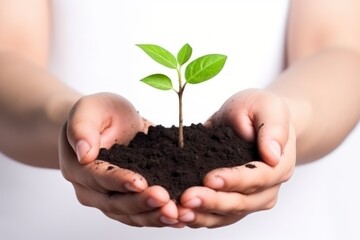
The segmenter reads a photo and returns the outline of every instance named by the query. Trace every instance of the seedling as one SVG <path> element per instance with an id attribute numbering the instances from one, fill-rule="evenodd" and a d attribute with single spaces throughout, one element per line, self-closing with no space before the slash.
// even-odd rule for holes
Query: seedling
<path id="1" fill-rule="evenodd" d="M 162 90 L 174 90 L 178 96 L 179 115 L 178 134 L 178 146 L 182 149 L 184 145 L 183 128 L 183 107 L 182 100 L 185 87 L 187 83 L 192 84 L 197 84 L 210 79 L 217 75 L 222 69 L 226 61 L 227 56 L 219 54 L 210 54 L 199 57 L 188 64 L 185 69 L 185 81 L 183 81 L 183 77 L 182 68 L 184 65 L 190 58 L 192 54 L 192 49 L 189 44 L 185 44 L 179 51 L 176 57 L 167 50 L 157 45 L 151 44 L 137 44 L 144 52 L 154 60 L 164 66 L 176 70 L 178 81 L 178 85 L 177 89 L 174 88 L 171 79 L 166 75 L 159 73 L 150 75 L 140 80 L 141 81 L 155 88 Z"/>

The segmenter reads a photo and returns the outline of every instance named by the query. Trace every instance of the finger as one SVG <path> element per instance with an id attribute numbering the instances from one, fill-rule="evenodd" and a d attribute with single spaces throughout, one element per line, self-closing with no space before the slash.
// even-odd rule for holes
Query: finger
<path id="1" fill-rule="evenodd" d="M 277 179 L 272 179 L 271 184 L 268 180 L 270 175 L 269 171 L 261 170 L 260 165 L 264 164 L 253 162 L 255 163 L 251 163 L 253 168 L 249 168 L 244 166 L 240 166 L 231 168 L 222 168 L 214 170 L 207 174 L 204 178 L 204 186 L 208 187 L 215 190 L 221 191 L 246 193 L 251 193 L 267 187 L 274 184 L 273 182 L 276 182 Z M 246 181 L 241 181 L 244 179 Z"/>
<path id="2" fill-rule="evenodd" d="M 207 127 L 214 127 L 224 125 L 231 127 L 238 136 L 245 140 L 249 142 L 255 142 L 255 132 L 253 123 L 249 116 L 248 110 L 243 101 L 236 101 L 233 95 L 229 100 L 224 103 L 222 107 L 209 118 L 204 124 Z"/>
<path id="3" fill-rule="evenodd" d="M 261 191 L 265 189 L 279 184 L 287 181 L 291 176 L 293 171 L 291 165 L 284 164 L 280 165 L 280 164 L 274 168 L 270 167 L 262 162 L 251 162 L 251 168 L 244 166 L 240 166 L 232 168 L 227 168 L 217 169 L 205 176 L 204 181 L 204 186 L 220 191 L 232 192 L 230 191 L 239 192 L 245 194 L 249 194 Z"/>
<path id="4" fill-rule="evenodd" d="M 87 163 L 95 160 L 99 152 L 99 148 L 102 147 L 109 148 L 115 143 L 123 144 L 126 145 L 135 135 L 139 131 L 146 131 L 148 123 L 143 121 L 136 110 L 131 103 L 119 95 L 107 93 L 99 93 L 81 98 L 74 106 L 70 114 L 67 132 L 70 144 L 76 152 L 79 160 L 82 163 Z"/>
<path id="5" fill-rule="evenodd" d="M 225 192 L 217 191 L 204 187 L 194 187 L 187 190 L 181 200 L 182 205 L 189 208 L 214 213 L 225 215 L 234 214 L 240 214 L 247 213 L 255 211 L 266 210 L 273 207 L 276 202 L 278 190 L 280 185 L 276 185 L 263 191 L 252 194 L 247 195 L 241 194 L 237 192 Z"/>
<path id="6" fill-rule="evenodd" d="M 177 208 L 174 202 L 170 200 L 169 194 L 162 188 L 156 186 L 145 189 L 147 185 L 146 181 L 137 181 L 137 179 L 141 180 L 141 176 L 130 171 L 113 166 L 108 163 L 100 161 L 96 161 L 86 165 L 82 165 L 77 161 L 74 153 L 66 138 L 66 126 L 64 126 L 61 131 L 59 140 L 60 144 L 59 153 L 61 170 L 65 178 L 73 183 L 78 198 L 81 203 L 87 206 L 95 207 L 103 210 L 110 217 L 131 225 L 165 226 L 166 225 L 174 227 L 183 227 L 184 225 L 176 220 L 177 216 Z M 118 215 L 110 212 L 112 211 L 119 212 L 137 212 L 146 211 L 160 207 L 160 217 L 161 225 L 158 220 L 155 222 L 142 222 L 142 215 L 134 216 L 130 218 L 126 215 Z M 140 192 L 144 190 L 144 192 L 139 194 L 135 201 L 131 194 L 122 194 L 114 192 L 124 192 L 135 191 Z M 153 215 L 157 213 L 148 213 L 148 218 L 152 219 Z"/>
<path id="7" fill-rule="evenodd" d="M 86 186 L 92 187 L 95 190 L 100 191 L 107 190 L 105 191 L 123 192 L 127 192 L 131 191 L 136 192 L 140 192 L 144 190 L 148 185 L 146 179 L 139 174 L 127 169 L 124 169 L 104 161 L 97 160 L 79 168 L 76 175 L 73 180 Z"/>
<path id="8" fill-rule="evenodd" d="M 151 227 L 162 227 L 169 226 L 179 228 L 185 226 L 176 219 L 178 215 L 176 206 L 173 201 L 169 201 L 166 205 L 161 208 L 151 211 L 141 213 L 137 214 L 127 215 L 122 215 L 116 214 L 109 212 L 105 212 L 106 215 L 111 218 L 131 226 L 146 227 L 144 226 Z M 173 213 L 171 216 L 164 215 L 163 211 L 169 211 L 170 208 Z"/>
<path id="9" fill-rule="evenodd" d="M 191 210 L 186 208 L 182 208 L 185 210 L 179 210 L 179 216 L 180 214 L 179 220 L 186 219 L 182 222 L 188 227 L 193 228 L 214 228 L 223 227 L 235 223 L 245 217 L 247 215 L 230 215 L 226 216 L 218 214 Z M 189 215 L 193 216 L 194 220 L 190 221 L 187 221 L 187 216 L 190 216 Z"/>
<path id="10" fill-rule="evenodd" d="M 184 199 L 189 201 L 182 204 L 188 210 L 179 211 L 179 220 L 186 222 L 184 218 L 189 212 L 194 214 L 194 217 L 191 222 L 187 222 L 187 226 L 195 226 L 212 227 L 223 226 L 239 220 L 251 212 L 272 209 L 276 203 L 280 184 L 264 191 L 249 195 L 244 195 L 233 192 L 221 192 L 208 189 L 192 189 Z M 193 205 L 195 201 L 197 203 L 195 208 Z"/>
<path id="11" fill-rule="evenodd" d="M 251 114 L 254 121 L 254 127 L 257 133 L 257 142 L 260 155 L 263 161 L 272 166 L 275 166 L 279 161 L 285 147 L 288 141 L 289 133 L 289 126 L 290 122 L 289 117 L 289 111 L 284 102 L 278 97 L 271 93 L 267 92 L 265 96 L 257 101 L 252 110 Z"/>
<path id="12" fill-rule="evenodd" d="M 281 157 L 279 164 L 274 167 L 269 166 L 263 162 L 255 161 L 245 165 L 232 168 L 226 168 L 216 169 L 208 173 L 204 178 L 203 182 L 204 186 L 220 191 L 233 191 L 245 194 L 254 193 L 273 186 L 287 181 L 292 176 L 296 160 L 296 150 L 295 135 L 292 128 L 288 144 L 287 144 Z"/>
<path id="13" fill-rule="evenodd" d="M 235 215 L 223 215 L 214 213 L 204 212 L 198 210 L 186 208 L 181 206 L 178 207 L 179 215 L 179 221 L 183 223 L 187 226 L 191 228 L 199 228 L 203 227 L 210 228 L 214 228 L 226 226 L 234 223 L 240 220 L 246 216 L 246 214 L 242 215 L 241 214 Z"/>
<path id="14" fill-rule="evenodd" d="M 275 166 L 279 161 L 281 155 L 287 142 L 289 131 L 289 111 L 285 103 L 276 95 L 268 91 L 249 89 L 236 94 L 227 100 L 223 105 L 206 123 L 207 126 L 226 125 L 230 126 L 235 132 L 239 136 L 247 141 L 253 142 L 253 141 L 257 140 L 260 155 L 263 161 L 272 166 Z"/>
<path id="15" fill-rule="evenodd" d="M 124 193 L 114 192 L 102 193 L 89 188 L 83 186 L 79 184 L 74 184 L 76 195 L 80 203 L 86 206 L 95 207 L 106 213 L 110 213 L 118 215 L 128 215 L 137 214 L 149 211 L 165 206 L 170 200 L 168 193 L 162 188 L 158 186 L 151 187 L 146 189 L 140 193 Z"/>
<path id="16" fill-rule="evenodd" d="M 96 159 L 99 153 L 100 145 L 100 131 L 94 123 L 86 122 L 80 122 L 75 125 L 69 124 L 72 126 L 68 128 L 68 140 L 71 144 L 73 149 L 74 149 L 77 156 L 77 160 L 82 164 L 86 164 Z"/>
<path id="17" fill-rule="evenodd" d="M 75 182 L 93 189 L 99 192 L 107 193 L 108 191 L 125 192 L 132 191 L 139 192 L 144 190 L 147 186 L 146 180 L 140 175 L 129 170 L 120 168 L 99 160 L 90 163 L 86 165 L 83 165 L 79 163 L 73 150 L 66 139 L 66 126 L 64 126 L 60 134 L 59 143 L 59 155 L 61 171 L 65 179 L 71 182 Z"/>
<path id="18" fill-rule="evenodd" d="M 97 157 L 101 146 L 106 147 L 110 147 L 115 141 L 117 132 L 108 130 L 113 125 L 112 116 L 104 109 L 100 103 L 94 103 L 96 96 L 92 95 L 93 96 L 88 96 L 81 99 L 75 104 L 70 114 L 67 130 L 68 141 L 76 153 L 79 161 L 84 164 L 91 162 Z M 105 99 L 99 95 L 98 100 L 100 102 L 105 102 Z M 97 104 L 101 107 L 94 107 L 90 105 L 96 106 Z"/>
<path id="19" fill-rule="evenodd" d="M 281 182 L 282 175 L 278 173 L 272 168 L 265 164 L 260 162 L 251 162 L 251 168 L 245 166 L 241 166 L 230 168 L 223 168 L 214 170 L 205 176 L 204 181 L 204 186 L 217 190 L 225 191 L 230 192 L 232 191 L 241 193 L 246 194 L 257 192 L 269 187 L 273 186 Z"/>

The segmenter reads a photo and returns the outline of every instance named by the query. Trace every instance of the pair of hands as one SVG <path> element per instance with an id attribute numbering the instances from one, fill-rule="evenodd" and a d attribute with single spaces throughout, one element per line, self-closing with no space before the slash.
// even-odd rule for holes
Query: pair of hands
<path id="1" fill-rule="evenodd" d="M 231 168 L 216 169 L 207 174 L 203 181 L 203 186 L 192 187 L 186 190 L 177 204 L 171 200 L 167 191 L 160 186 L 148 186 L 146 180 L 140 175 L 129 170 L 116 167 L 109 170 L 109 164 L 100 160 L 95 160 L 101 147 L 108 148 L 115 143 L 127 144 L 135 135 L 139 131 L 146 132 L 150 122 L 142 118 L 131 104 L 125 99 L 118 95 L 107 93 L 101 93 L 84 97 L 77 102 L 70 113 L 67 123 L 62 129 L 59 141 L 60 161 L 61 170 L 64 177 L 73 184 L 78 200 L 84 205 L 98 208 L 107 216 L 128 225 L 160 227 L 169 226 L 178 228 L 188 226 L 193 228 L 204 227 L 211 228 L 225 226 L 236 222 L 253 212 L 269 209 L 275 205 L 280 185 L 291 177 L 295 164 L 295 134 L 289 119 L 289 112 L 285 103 L 277 96 L 267 91 L 251 89 L 237 93 L 228 100 L 206 123 L 210 127 L 219 124 L 225 124 L 231 127 L 238 135 L 247 140 L 257 142 L 261 157 L 264 162 L 255 162 L 256 168 L 252 169 L 242 166 Z"/>

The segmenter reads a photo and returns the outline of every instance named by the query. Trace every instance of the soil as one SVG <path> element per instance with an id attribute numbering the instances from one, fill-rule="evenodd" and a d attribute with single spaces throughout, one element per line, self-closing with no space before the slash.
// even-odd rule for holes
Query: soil
<path id="1" fill-rule="evenodd" d="M 260 160 L 256 144 L 247 142 L 237 136 L 230 127 L 206 128 L 201 124 L 193 125 L 184 127 L 184 148 L 180 149 L 177 144 L 178 128 L 176 127 L 166 128 L 160 125 L 149 128 L 148 134 L 138 133 L 128 146 L 116 144 L 109 149 L 101 149 L 98 158 L 109 162 L 122 168 L 126 168 L 139 173 L 146 179 L 149 185 L 159 185 L 167 189 L 172 199 L 178 200 L 183 192 L 189 187 L 202 185 L 202 180 L 206 173 L 216 168 L 227 167 L 231 167 L 243 165 L 250 168 L 256 168 L 255 164 L 249 162 Z"/>

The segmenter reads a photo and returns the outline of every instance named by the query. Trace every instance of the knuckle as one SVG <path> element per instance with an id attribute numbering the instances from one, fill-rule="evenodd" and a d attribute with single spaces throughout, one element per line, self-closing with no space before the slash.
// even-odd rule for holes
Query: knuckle
<path id="1" fill-rule="evenodd" d="M 277 202 L 277 198 L 276 196 L 270 200 L 264 207 L 264 210 L 269 210 L 275 207 L 275 206 Z"/>
<path id="2" fill-rule="evenodd" d="M 258 178 L 260 179 L 255 179 L 257 180 L 253 182 L 244 192 L 245 194 L 249 194 L 257 192 L 261 190 L 266 186 L 265 184 L 265 180 L 262 178 Z"/>
<path id="3" fill-rule="evenodd" d="M 203 218 L 200 217 L 196 217 L 194 221 L 190 223 L 187 224 L 187 226 L 193 229 L 196 229 L 206 227 L 210 227 Z"/>
<path id="4" fill-rule="evenodd" d="M 243 204 L 239 204 L 237 207 L 237 209 L 235 209 L 232 213 L 232 215 L 237 216 L 242 216 L 246 215 L 248 211 L 246 211 L 245 206 L 246 206 L 245 203 L 241 203 Z"/>
<path id="5" fill-rule="evenodd" d="M 120 222 L 129 226 L 136 227 L 143 227 L 145 226 L 135 221 L 130 217 L 127 215 L 117 215 L 113 214 L 103 211 L 104 214 L 108 217 L 119 222 Z"/>
<path id="6" fill-rule="evenodd" d="M 291 172 L 287 172 L 289 173 L 285 174 L 281 180 L 281 182 L 284 182 L 282 183 L 286 182 L 291 178 L 292 174 Z"/>
<path id="7" fill-rule="evenodd" d="M 187 225 L 188 227 L 194 229 L 198 229 L 202 227 L 204 227 L 197 223 L 191 223 Z"/>
<path id="8" fill-rule="evenodd" d="M 280 179 L 281 183 L 287 182 L 292 176 L 293 175 L 293 171 L 294 171 L 292 167 L 291 169 L 289 169 L 285 174 L 284 173 Z"/>
<path id="9" fill-rule="evenodd" d="M 121 207 L 121 205 L 117 204 L 115 206 L 113 199 L 112 194 L 107 194 L 105 204 L 102 204 L 101 208 L 105 211 L 109 213 L 112 213 L 118 215 L 124 215 L 125 213 Z"/>
<path id="10" fill-rule="evenodd" d="M 76 196 L 80 204 L 81 204 L 85 206 L 91 206 L 91 204 L 89 202 L 87 197 L 82 195 L 77 189 L 76 192 Z"/>
<path id="11" fill-rule="evenodd" d="M 68 182 L 72 182 L 73 179 L 70 174 L 68 174 L 66 170 L 62 168 L 61 171 L 62 175 L 66 181 L 67 180 Z"/>

